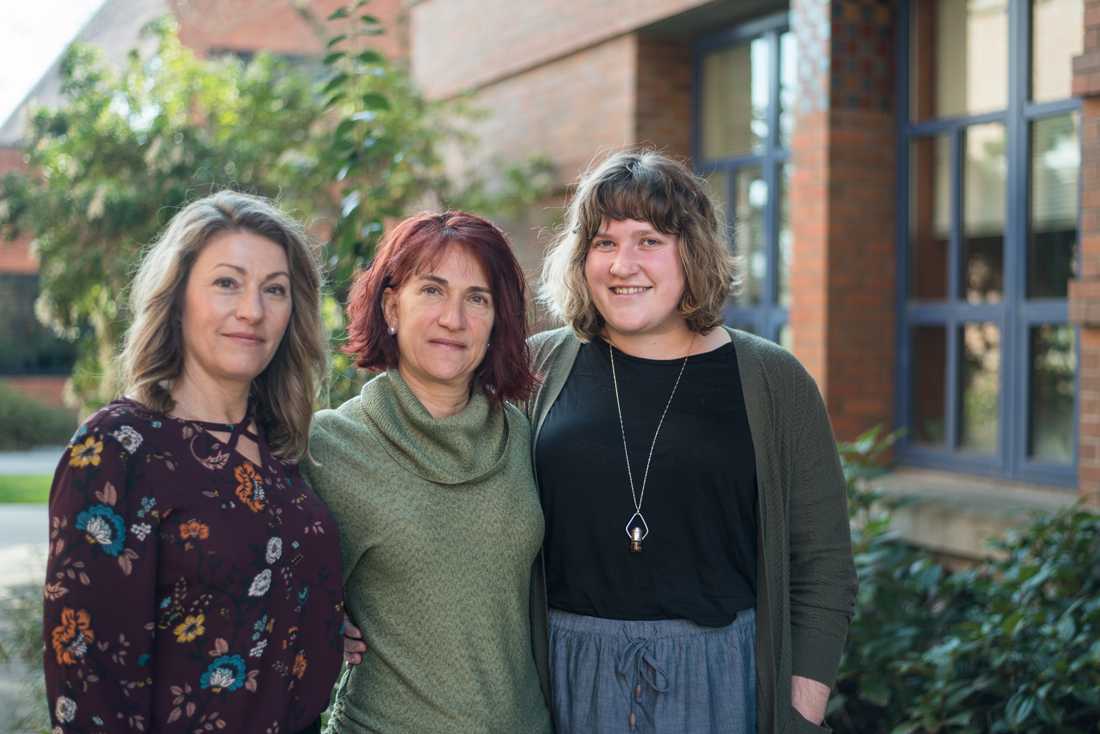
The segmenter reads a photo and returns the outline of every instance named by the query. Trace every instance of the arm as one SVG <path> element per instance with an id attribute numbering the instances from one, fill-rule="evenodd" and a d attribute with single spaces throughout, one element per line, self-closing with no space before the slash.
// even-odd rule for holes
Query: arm
<path id="1" fill-rule="evenodd" d="M 811 377 L 799 368 L 800 386 L 793 394 L 800 398 L 794 402 L 797 438 L 792 453 L 793 468 L 789 502 L 790 572 L 790 599 L 793 655 L 792 704 L 806 719 L 816 724 L 823 720 L 829 693 L 840 661 L 855 600 L 856 578 L 850 542 L 845 482 L 824 403 Z"/>
<path id="2" fill-rule="evenodd" d="M 156 546 L 158 518 L 154 507 L 142 504 L 142 493 L 130 485 L 129 463 L 135 459 L 115 438 L 94 429 L 75 439 L 62 457 L 51 489 L 49 507 L 51 529 L 43 614 L 44 664 L 48 702 L 55 732 L 112 731 L 148 731 L 152 704 L 152 655 L 155 624 Z"/>

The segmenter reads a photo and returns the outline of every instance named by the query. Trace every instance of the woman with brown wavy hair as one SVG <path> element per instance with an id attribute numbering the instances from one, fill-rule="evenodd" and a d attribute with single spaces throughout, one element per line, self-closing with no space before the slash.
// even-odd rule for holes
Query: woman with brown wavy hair
<path id="1" fill-rule="evenodd" d="M 320 318 L 321 275 L 316 254 L 300 226 L 262 198 L 224 190 L 182 208 L 144 258 L 131 292 L 132 321 L 121 357 L 125 395 L 96 412 L 79 428 L 57 469 L 50 495 L 51 526 L 44 620 L 46 682 L 55 731 L 316 731 L 339 667 L 342 590 L 336 529 L 329 512 L 300 476 L 297 463 L 305 455 L 314 397 L 325 366 L 326 346 Z"/>
<path id="2" fill-rule="evenodd" d="M 364 386 L 360 395 L 315 417 L 309 450 L 318 463 L 307 467 L 309 478 L 339 521 L 349 614 L 365 633 L 367 645 L 361 664 L 349 669 L 336 690 L 330 724 L 339 733 L 508 732 L 539 734 L 550 731 L 550 719 L 533 656 L 529 606 L 532 565 L 543 539 L 543 523 L 530 465 L 530 433 L 525 416 L 509 402 L 527 398 L 536 382 L 528 364 L 523 275 L 502 232 L 483 218 L 459 212 L 411 216 L 386 236 L 369 270 L 359 275 L 349 297 L 348 352 L 356 355 L 358 366 L 382 372 Z"/>
<path id="3" fill-rule="evenodd" d="M 534 436 L 533 454 L 547 526 L 544 559 L 550 639 L 538 639 L 541 660 L 549 659 L 555 724 L 559 732 L 613 731 L 764 734 L 824 731 L 821 727 L 854 602 L 855 580 L 848 530 L 844 483 L 826 411 L 814 382 L 791 354 L 768 341 L 722 326 L 722 312 L 736 272 L 719 218 L 701 181 L 681 164 L 652 151 L 616 153 L 582 176 L 568 211 L 566 225 L 546 256 L 539 297 L 566 326 L 531 338 L 533 365 L 544 380 L 529 408 Z"/>

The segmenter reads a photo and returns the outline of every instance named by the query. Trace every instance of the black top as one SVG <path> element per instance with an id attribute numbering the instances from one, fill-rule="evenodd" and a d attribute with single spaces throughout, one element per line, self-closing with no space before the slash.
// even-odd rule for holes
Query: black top
<path id="1" fill-rule="evenodd" d="M 730 624 L 738 611 L 755 606 L 757 517 L 755 457 L 733 343 L 689 359 L 656 443 L 642 507 L 650 531 L 639 554 L 629 552 L 625 525 L 634 511 L 610 371 L 608 344 L 597 341 L 582 345 L 572 371 L 543 424 L 536 447 L 536 464 L 546 520 L 545 555 L 550 606 L 570 612 L 615 619 L 687 619 L 708 627 Z M 615 364 L 636 492 L 640 491 L 651 441 L 683 360 L 650 360 L 615 352 Z"/>

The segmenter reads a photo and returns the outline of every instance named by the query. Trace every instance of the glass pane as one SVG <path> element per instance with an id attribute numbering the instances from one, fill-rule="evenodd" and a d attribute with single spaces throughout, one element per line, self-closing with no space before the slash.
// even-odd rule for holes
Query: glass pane
<path id="1" fill-rule="evenodd" d="M 1029 410 L 1028 456 L 1036 460 L 1070 464 L 1073 459 L 1075 380 L 1076 362 L 1074 328 L 1066 325 L 1044 325 L 1030 329 Z"/>
<path id="2" fill-rule="evenodd" d="M 1030 213 L 1027 266 L 1027 298 L 1066 298 L 1069 279 L 1074 276 L 1078 231 L 1078 180 L 1081 162 L 1077 114 L 1071 114 L 1035 121 L 1031 127 L 1030 198 Z"/>
<path id="3" fill-rule="evenodd" d="M 910 96 L 911 116 L 914 121 L 932 118 L 983 113 L 1005 108 L 1007 103 L 1008 79 L 1008 27 L 1007 0 L 923 0 L 911 3 L 910 74 Z"/>
<path id="4" fill-rule="evenodd" d="M 787 31 L 780 36 L 780 90 L 779 145 L 785 148 L 789 147 L 794 118 L 795 102 L 797 91 L 798 60 L 797 43 L 793 33 Z"/>
<path id="5" fill-rule="evenodd" d="M 998 327 L 992 323 L 971 323 L 963 326 L 959 334 L 960 342 L 959 388 L 960 400 L 959 446 L 963 449 L 986 453 L 995 453 L 997 448 L 998 426 L 998 407 L 1000 360 L 1000 336 Z"/>
<path id="6" fill-rule="evenodd" d="M 777 273 L 778 300 L 781 305 L 790 306 L 790 270 L 792 255 L 793 236 L 790 224 L 789 199 L 790 175 L 790 167 L 785 165 L 780 167 L 778 179 L 780 187 L 779 194 L 780 198 L 777 203 L 779 219 L 778 232 L 778 251 L 779 259 Z"/>
<path id="7" fill-rule="evenodd" d="M 961 259 L 963 268 L 959 282 L 960 297 L 971 303 L 1000 302 L 1003 292 L 1003 261 L 1007 165 L 1006 164 L 1005 129 L 1000 123 L 970 126 L 965 132 L 964 209 L 963 235 Z"/>
<path id="8" fill-rule="evenodd" d="M 909 297 L 916 300 L 943 299 L 947 297 L 948 251 L 950 231 L 950 144 L 946 135 L 933 138 L 917 138 L 910 143 L 910 270 Z"/>
<path id="9" fill-rule="evenodd" d="M 1031 42 L 1032 53 L 1031 70 L 1031 98 L 1037 102 L 1046 101 L 1070 97 L 1073 71 L 1072 59 L 1083 52 L 1084 28 L 1084 0 L 1033 0 Z"/>
<path id="10" fill-rule="evenodd" d="M 702 110 L 701 114 L 702 154 L 705 159 L 725 158 L 761 151 L 765 148 L 768 132 L 767 113 L 769 102 L 769 57 L 767 39 L 762 38 L 743 44 L 714 52 L 704 57 L 702 73 Z"/>
<path id="11" fill-rule="evenodd" d="M 943 446 L 945 442 L 945 394 L 944 387 L 947 351 L 946 331 L 944 326 L 917 326 L 911 332 L 911 426 L 912 436 L 917 443 Z"/>
<path id="12" fill-rule="evenodd" d="M 722 170 L 710 172 L 704 176 L 707 191 L 717 211 L 720 221 L 728 225 L 731 220 L 729 208 L 728 190 L 729 172 Z"/>
<path id="13" fill-rule="evenodd" d="M 735 299 L 739 305 L 758 305 L 767 295 L 763 292 L 767 266 L 767 248 L 764 239 L 764 212 L 767 202 L 767 185 L 763 178 L 759 167 L 753 166 L 738 170 L 735 177 L 735 205 L 732 214 L 734 221 L 734 250 L 740 258 L 742 286 Z"/>

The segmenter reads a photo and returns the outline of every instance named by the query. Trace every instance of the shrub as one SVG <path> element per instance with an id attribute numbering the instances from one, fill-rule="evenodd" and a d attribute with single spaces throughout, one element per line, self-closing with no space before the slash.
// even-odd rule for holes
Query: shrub
<path id="1" fill-rule="evenodd" d="M 77 423 L 74 415 L 69 411 L 46 406 L 0 383 L 0 450 L 19 450 L 41 445 L 60 445 L 66 443 L 74 431 Z"/>
<path id="2" fill-rule="evenodd" d="M 1096 732 L 1100 717 L 1100 535 L 1100 517 L 1078 506 L 1034 519 L 1030 524 L 993 543 L 1002 556 L 952 574 L 927 553 L 901 541 L 890 531 L 890 511 L 897 507 L 872 488 L 883 451 L 893 443 L 894 435 L 883 437 L 877 430 L 840 447 L 848 481 L 854 555 L 860 582 L 857 606 L 827 723 L 838 732 L 908 734 L 948 732 Z"/>

